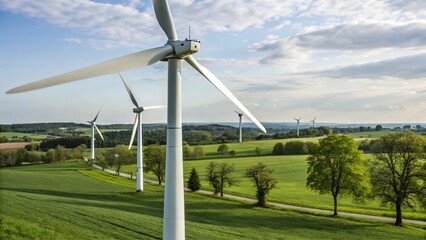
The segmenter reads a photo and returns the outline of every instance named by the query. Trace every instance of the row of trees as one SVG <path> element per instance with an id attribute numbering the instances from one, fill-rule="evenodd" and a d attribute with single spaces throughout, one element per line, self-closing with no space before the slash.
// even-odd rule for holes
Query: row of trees
<path id="1" fill-rule="evenodd" d="M 60 145 L 59 145 L 52 149 L 50 149 L 46 152 L 42 152 L 38 151 L 38 146 L 36 143 L 32 143 L 25 146 L 25 148 L 16 150 L 0 150 L 0 167 L 20 166 L 23 162 L 30 163 L 40 163 L 38 162 L 48 163 L 59 162 L 71 159 L 82 159 L 84 150 L 88 147 L 85 145 L 80 145 L 72 149 L 67 149 Z"/>
<path id="2" fill-rule="evenodd" d="M 352 196 L 356 201 L 363 202 L 368 198 L 379 198 L 383 206 L 390 204 L 394 206 L 396 211 L 396 225 L 402 225 L 402 207 L 421 207 L 426 208 L 426 168 L 425 155 L 426 143 L 424 137 L 409 131 L 384 135 L 376 143 L 376 152 L 372 160 L 365 168 L 364 156 L 353 139 L 343 135 L 332 135 L 320 140 L 319 146 L 308 158 L 308 168 L 307 187 L 322 194 L 332 194 L 334 202 L 334 215 L 337 215 L 338 196 Z"/>
<path id="3" fill-rule="evenodd" d="M 313 142 L 292 141 L 291 141 L 284 143 L 276 143 L 273 148 L 272 154 L 277 155 L 295 155 L 308 154 L 313 152 L 319 146 L 317 143 Z"/>

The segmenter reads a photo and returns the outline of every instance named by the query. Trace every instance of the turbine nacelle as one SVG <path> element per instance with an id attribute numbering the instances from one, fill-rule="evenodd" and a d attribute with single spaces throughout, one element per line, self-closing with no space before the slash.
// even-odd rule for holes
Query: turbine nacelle
<path id="1" fill-rule="evenodd" d="M 200 47 L 200 41 L 188 39 L 184 40 L 186 41 L 182 41 L 178 40 L 171 43 L 169 44 L 173 47 L 174 51 L 174 55 L 179 58 L 182 59 L 199 51 Z"/>
<path id="2" fill-rule="evenodd" d="M 136 107 L 138 108 L 133 108 L 133 112 L 136 113 L 140 113 L 144 111 L 144 108 L 142 107 Z"/>

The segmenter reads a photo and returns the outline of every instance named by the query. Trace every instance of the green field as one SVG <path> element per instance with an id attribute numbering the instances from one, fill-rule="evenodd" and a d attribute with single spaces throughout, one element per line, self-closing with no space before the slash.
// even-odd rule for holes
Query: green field
<path id="1" fill-rule="evenodd" d="M 333 210 L 333 200 L 331 195 L 320 195 L 306 188 L 307 166 L 306 159 L 307 155 L 299 155 L 297 156 L 270 156 L 252 157 L 232 158 L 201 160 L 188 160 L 184 161 L 184 172 L 185 180 L 187 180 L 191 170 L 194 166 L 201 177 L 203 189 L 212 190 L 206 179 L 206 166 L 211 161 L 215 161 L 220 162 L 224 161 L 235 164 L 236 172 L 233 174 L 239 179 L 238 186 L 233 186 L 229 188 L 224 188 L 226 193 L 255 198 L 255 190 L 249 179 L 244 176 L 246 168 L 260 161 L 266 164 L 274 170 L 274 175 L 278 181 L 277 188 L 272 190 L 268 198 L 269 201 L 285 203 L 295 205 Z M 338 210 L 343 211 L 369 214 L 374 215 L 394 217 L 395 215 L 394 211 L 388 207 L 381 207 L 378 201 L 370 200 L 365 205 L 353 202 L 350 198 L 340 198 L 338 201 Z M 426 212 L 419 209 L 413 211 L 410 209 L 403 209 L 403 218 L 426 220 Z M 121 168 L 123 172 L 135 172 L 136 165 L 128 165 Z M 156 179 L 152 173 L 146 173 L 145 177 Z M 366 155 L 367 159 L 372 155 Z"/>
<path id="2" fill-rule="evenodd" d="M 55 136 L 46 135 L 38 134 L 27 133 L 13 132 L 0 132 L 0 138 L 3 137 L 5 137 L 10 140 L 16 140 L 20 139 L 25 136 L 26 136 L 34 140 L 42 140 L 48 138 L 55 138 Z"/>
<path id="3" fill-rule="evenodd" d="M 398 132 L 398 130 L 384 129 L 386 130 L 378 131 L 358 132 L 354 133 L 349 133 L 345 135 L 347 135 L 354 138 L 362 140 L 362 139 L 369 138 L 378 138 L 382 136 L 387 134 L 392 133 Z"/>
<path id="4" fill-rule="evenodd" d="M 155 185 L 145 184 L 146 193 L 133 193 L 134 181 L 118 177 L 96 170 L 89 170 L 83 163 L 69 162 L 59 164 L 39 165 L 0 169 L 0 231 L 0 239 L 161 239 L 162 225 L 163 188 Z M 390 224 L 311 215 L 257 207 L 247 204 L 194 193 L 185 193 L 186 233 L 188 239 L 358 239 L 424 239 L 426 230 L 414 227 L 396 227 Z"/>

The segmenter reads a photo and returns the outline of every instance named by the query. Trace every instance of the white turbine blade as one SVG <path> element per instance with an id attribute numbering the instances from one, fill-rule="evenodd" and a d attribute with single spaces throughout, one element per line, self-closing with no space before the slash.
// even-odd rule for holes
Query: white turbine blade
<path id="1" fill-rule="evenodd" d="M 78 69 L 70 72 L 55 76 L 31 83 L 20 86 L 7 91 L 7 93 L 16 93 L 34 90 L 80 80 L 104 75 L 124 71 L 142 67 L 152 64 L 161 60 L 165 57 L 173 53 L 173 49 L 169 44 L 164 46 L 160 47 L 138 52 L 109 60 L 96 64 Z"/>
<path id="2" fill-rule="evenodd" d="M 166 106 L 146 106 L 148 107 L 143 107 L 144 111 L 156 109 L 159 109 L 166 108 Z"/>
<path id="3" fill-rule="evenodd" d="M 104 139 L 104 138 L 101 133 L 99 129 L 97 127 L 95 123 L 94 126 L 102 139 L 103 141 Z"/>
<path id="4" fill-rule="evenodd" d="M 98 112 L 93 121 L 91 122 L 96 122 L 98 116 L 102 108 L 103 107 L 101 107 Z"/>
<path id="5" fill-rule="evenodd" d="M 129 148 L 130 150 L 133 143 L 136 131 L 138 124 L 138 114 L 135 114 L 135 118 L 134 125 L 133 127 L 131 136 L 129 146 Z"/>
<path id="6" fill-rule="evenodd" d="M 124 84 L 127 91 L 131 99 L 131 100 L 136 107 L 139 108 L 139 106 L 134 96 L 131 91 L 130 87 L 129 87 L 124 79 L 120 73 L 119 74 L 119 75 L 123 83 Z"/>
<path id="7" fill-rule="evenodd" d="M 167 36 L 169 40 L 170 41 L 174 41 L 178 39 L 177 36 L 172 16 L 167 0 L 153 0 L 153 4 L 156 17 L 159 24 Z"/>
<path id="8" fill-rule="evenodd" d="M 246 115 L 265 133 L 266 133 L 266 129 L 264 127 L 250 112 L 232 93 L 217 77 L 206 68 L 197 62 L 197 60 L 191 55 L 185 58 L 186 63 L 187 62 L 206 78 L 208 80 L 223 94 L 227 97 Z"/>

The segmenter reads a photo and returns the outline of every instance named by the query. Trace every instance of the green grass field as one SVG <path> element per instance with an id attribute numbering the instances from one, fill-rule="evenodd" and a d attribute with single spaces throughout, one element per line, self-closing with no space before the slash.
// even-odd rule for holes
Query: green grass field
<path id="1" fill-rule="evenodd" d="M 255 190 L 249 179 L 244 176 L 246 168 L 260 161 L 266 164 L 274 170 L 274 175 L 278 181 L 277 188 L 272 190 L 268 198 L 269 201 L 285 203 L 295 205 L 333 210 L 333 200 L 331 195 L 320 195 L 306 188 L 307 166 L 306 159 L 307 155 L 300 155 L 298 156 L 270 156 L 250 157 L 201 160 L 190 160 L 184 161 L 184 172 L 185 180 L 187 180 L 190 172 L 193 167 L 197 170 L 202 181 L 202 189 L 212 190 L 206 179 L 206 166 L 211 161 L 215 161 L 220 162 L 225 161 L 231 164 L 235 164 L 236 171 L 234 175 L 239 181 L 237 186 L 233 186 L 229 188 L 224 188 L 226 193 L 255 198 Z M 338 201 L 338 210 L 343 211 L 369 214 L 374 215 L 395 217 L 394 211 L 388 207 L 381 207 L 378 201 L 368 200 L 366 205 L 353 202 L 351 198 L 340 198 Z M 402 217 L 406 218 L 426 220 L 426 212 L 419 209 L 416 211 L 409 209 L 404 209 Z M 123 172 L 135 172 L 136 165 L 128 165 L 121 168 Z M 156 179 L 152 173 L 146 173 L 145 177 Z M 366 155 L 367 159 L 372 155 Z"/>
<path id="2" fill-rule="evenodd" d="M 360 140 L 368 138 L 368 139 L 373 138 L 378 138 L 382 136 L 387 134 L 392 133 L 398 132 L 398 130 L 388 129 L 384 129 L 386 130 L 378 131 L 358 132 L 354 133 L 348 133 L 347 135 L 356 139 L 360 139 Z"/>
<path id="3" fill-rule="evenodd" d="M 59 164 L 39 165 L 0 169 L 0 239 L 161 239 L 162 225 L 163 187 L 145 183 L 146 193 L 133 193 L 134 181 L 118 177 L 96 170 L 89 170 L 85 165 L 75 162 L 68 162 Z M 185 193 L 186 235 L 188 239 L 358 239 L 424 239 L 426 230 L 414 227 L 396 227 L 390 224 L 311 215 L 257 207 L 247 204 L 194 193 Z"/>
<path id="4" fill-rule="evenodd" d="M 27 133 L 13 132 L 0 132 L 0 138 L 3 137 L 5 137 L 10 140 L 19 139 L 20 139 L 25 136 L 26 136 L 34 140 L 40 140 L 48 138 L 55 138 L 55 136 L 46 135 L 38 134 Z"/>

